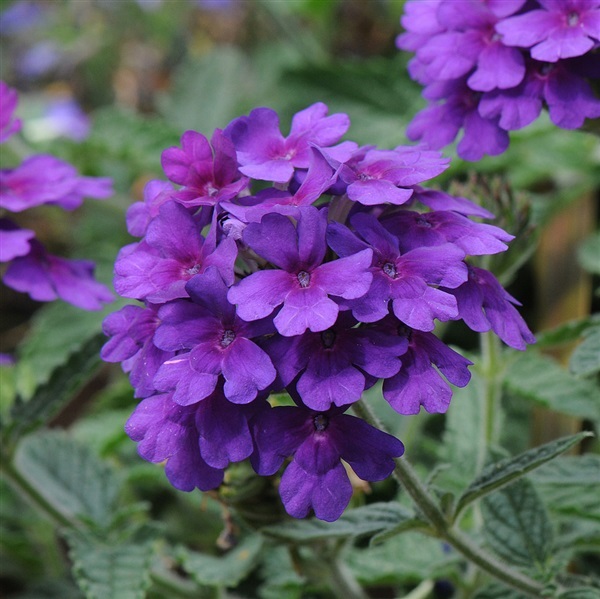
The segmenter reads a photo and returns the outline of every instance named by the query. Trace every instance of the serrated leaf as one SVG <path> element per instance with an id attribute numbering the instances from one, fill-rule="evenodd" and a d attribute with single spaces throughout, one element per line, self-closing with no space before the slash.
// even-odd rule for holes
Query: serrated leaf
<path id="1" fill-rule="evenodd" d="M 491 548 L 500 556 L 510 563 L 527 568 L 534 567 L 543 572 L 550 554 L 553 536 L 552 528 L 545 509 L 532 484 L 527 479 L 521 479 L 491 495 L 484 498 L 481 505 L 484 522 L 484 534 Z"/>
<path id="2" fill-rule="evenodd" d="M 457 515 L 469 504 L 478 499 L 493 492 L 506 485 L 522 477 L 528 473 L 555 458 L 592 434 L 584 432 L 578 434 L 556 440 L 525 452 L 518 456 L 504 459 L 486 466 L 479 476 L 473 481 L 459 499 L 456 510 Z"/>
<path id="3" fill-rule="evenodd" d="M 112 469 L 104 463 L 86 446 L 77 442 L 61 432 L 48 431 L 23 438 L 17 447 L 14 459 L 14 465 L 22 477 L 58 512 L 69 520 L 90 521 L 101 527 L 108 526 L 112 517 L 114 504 L 120 487 L 120 482 Z"/>
<path id="4" fill-rule="evenodd" d="M 536 347 L 548 347 L 578 340 L 589 329 L 600 325 L 600 314 L 593 314 L 585 318 L 566 322 L 552 329 L 540 332 L 536 332 Z"/>
<path id="5" fill-rule="evenodd" d="M 600 371 L 600 325 L 585 331 L 583 340 L 574 350 L 569 361 L 569 368 L 572 373 L 579 376 L 590 376 Z"/>
<path id="6" fill-rule="evenodd" d="M 136 544 L 126 544 L 115 546 L 105 545 L 96 540 L 83 537 L 79 535 L 71 534 L 67 536 L 70 549 L 70 556 L 73 562 L 73 571 L 74 577 L 87 599 L 144 599 L 146 590 L 150 584 L 150 569 L 153 552 L 152 546 L 148 543 Z"/>
<path id="7" fill-rule="evenodd" d="M 600 274 L 600 231 L 588 237 L 581 245 L 578 249 L 578 258 L 581 265 L 585 270 L 593 274 Z"/>
<path id="8" fill-rule="evenodd" d="M 381 502 L 348 510 L 336 522 L 326 522 L 314 518 L 303 520 L 296 520 L 263 528 L 261 532 L 279 539 L 300 543 L 331 538 L 339 538 L 365 536 L 396 527 L 406 522 L 414 521 L 414 515 L 405 508 L 396 503 L 385 503 Z"/>
<path id="9" fill-rule="evenodd" d="M 600 418 L 600 403 L 598 399 L 600 390 L 596 384 L 590 380 L 580 379 L 567 372 L 554 360 L 530 350 L 521 355 L 508 367 L 505 378 L 505 385 L 510 392 L 533 401 L 540 405 L 556 411 L 574 416 L 596 420 Z"/>
<path id="10" fill-rule="evenodd" d="M 68 361 L 54 370 L 48 382 L 37 388 L 32 398 L 26 401 L 19 399 L 13 404 L 10 414 L 10 420 L 6 425 L 2 433 L 3 443 L 13 443 L 18 439 L 35 428 L 47 422 L 60 411 L 73 396 L 90 378 L 102 363 L 99 352 L 106 339 L 104 335 L 98 334 L 87 340 L 77 352 L 71 355 Z"/>
<path id="11" fill-rule="evenodd" d="M 364 585 L 390 585 L 411 582 L 421 581 L 428 578 L 436 579 L 445 576 L 456 567 L 456 561 L 461 558 L 440 540 L 411 532 L 407 532 L 375 547 L 361 548 L 353 547 L 347 553 L 347 564 L 359 582 Z"/>
<path id="12" fill-rule="evenodd" d="M 199 584 L 217 587 L 234 587 L 251 572 L 257 563 L 263 546 L 263 540 L 260 535 L 256 534 L 246 538 L 236 547 L 221 557 L 217 557 L 187 550 L 183 548 L 179 550 L 177 556 L 186 572 Z"/>

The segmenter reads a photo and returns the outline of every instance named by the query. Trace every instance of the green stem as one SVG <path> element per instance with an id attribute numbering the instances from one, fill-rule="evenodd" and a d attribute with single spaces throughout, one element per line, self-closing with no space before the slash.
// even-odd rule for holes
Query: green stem
<path id="1" fill-rule="evenodd" d="M 331 584 L 331 589 L 338 599 L 368 599 L 368 595 L 364 591 L 348 568 L 338 557 L 334 557 L 328 564 Z"/>
<path id="2" fill-rule="evenodd" d="M 472 563 L 504 583 L 530 596 L 539 598 L 544 588 L 541 584 L 511 567 L 483 549 L 460 531 L 453 528 L 444 515 L 437 502 L 420 480 L 408 461 L 404 457 L 396 459 L 394 476 L 411 497 L 413 501 L 435 530 L 438 536 L 447 542 Z M 379 429 L 385 430 L 369 406 L 363 402 L 352 405 L 356 413 L 369 423 Z"/>
<path id="3" fill-rule="evenodd" d="M 500 351 L 499 340 L 495 334 L 488 332 L 480 334 L 481 344 L 482 363 L 481 370 L 485 381 L 484 402 L 484 447 L 497 442 L 499 433 L 499 405 L 502 391 L 499 374 L 500 369 L 498 364 Z"/>

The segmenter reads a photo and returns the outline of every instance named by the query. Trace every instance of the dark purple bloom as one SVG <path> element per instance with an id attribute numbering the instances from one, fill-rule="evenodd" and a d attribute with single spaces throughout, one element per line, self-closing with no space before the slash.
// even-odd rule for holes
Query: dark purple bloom
<path id="1" fill-rule="evenodd" d="M 399 336 L 408 340 L 408 349 L 402 356 L 402 367 L 397 374 L 385 380 L 383 384 L 383 396 L 397 412 L 405 415 L 418 414 L 422 405 L 429 413 L 441 413 L 445 412 L 452 398 L 452 390 L 444 379 L 459 387 L 466 386 L 471 378 L 468 368 L 472 363 L 446 345 L 432 333 L 413 330 L 389 318 L 380 325 L 383 331 L 396 329 Z"/>
<path id="2" fill-rule="evenodd" d="M 170 394 L 158 394 L 143 400 L 138 406 L 125 425 L 125 431 L 132 440 L 139 442 L 138 453 L 146 460 L 157 463 L 167 461 L 165 471 L 169 480 L 174 487 L 183 491 L 191 491 L 195 488 L 205 491 L 218 487 L 223 479 L 223 470 L 209 466 L 201 456 L 196 425 L 196 410 L 192 407 L 184 407 L 172 401 Z"/>
<path id="3" fill-rule="evenodd" d="M 494 214 L 466 198 L 453 196 L 439 190 L 431 189 L 427 189 L 417 186 L 411 199 L 411 201 L 417 200 L 422 204 L 435 211 L 450 211 L 457 212 L 466 216 L 473 216 L 490 219 L 494 218 Z"/>
<path id="4" fill-rule="evenodd" d="M 173 352 L 161 350 L 153 344 L 153 340 L 155 332 L 160 323 L 157 312 L 158 307 L 151 305 L 145 307 L 134 305 L 129 305 L 108 316 L 103 321 L 103 333 L 111 338 L 102 348 L 101 357 L 108 362 L 122 362 L 122 367 L 124 371 L 129 373 L 131 383 L 135 390 L 136 397 L 147 397 L 154 394 L 157 390 L 153 382 L 153 378 L 161 364 L 173 356 Z"/>
<path id="5" fill-rule="evenodd" d="M 1 218 L 0 221 L 0 262 L 7 262 L 19 256 L 26 256 L 31 250 L 31 246 L 30 242 L 35 236 L 35 232 L 28 229 L 21 229 L 10 220 Z"/>
<path id="6" fill-rule="evenodd" d="M 505 19 L 496 25 L 496 29 L 502 36 L 502 41 L 505 45 L 531 48 L 531 57 L 539 61 L 556 62 L 560 59 L 582 56 L 600 43 L 600 0 L 537 0 L 539 8 Z"/>
<path id="7" fill-rule="evenodd" d="M 313 410 L 326 410 L 335 405 L 342 406 L 359 400 L 364 390 L 374 384 L 378 378 L 389 378 L 400 370 L 399 356 L 406 352 L 407 344 L 405 339 L 376 330 L 354 326 L 358 323 L 346 313 L 340 315 L 334 327 L 318 333 L 306 332 L 302 335 L 291 337 L 274 337 L 264 346 L 272 357 L 283 385 L 287 386 L 301 373 L 296 382 L 296 389 L 305 405 Z"/>
<path id="8" fill-rule="evenodd" d="M 181 147 L 171 147 L 164 151 L 161 160 L 164 172 L 171 181 L 184 187 L 172 193 L 173 198 L 187 206 L 214 205 L 234 197 L 248 186 L 249 180 L 238 171 L 235 148 L 230 140 L 224 136 L 222 130 L 216 129 L 210 142 L 201 134 L 194 131 L 186 131 L 181 138 Z"/>
<path id="9" fill-rule="evenodd" d="M 388 232 L 374 216 L 363 213 L 353 217 L 350 221 L 362 240 L 344 226 L 337 223 L 331 223 L 328 232 L 329 244 L 339 256 L 349 256 L 368 247 L 373 248 L 373 262 L 371 268 L 373 281 L 367 293 L 361 297 L 345 303 L 360 322 L 375 322 L 387 316 L 389 301 L 396 316 L 407 325 L 423 331 L 433 331 L 435 317 L 443 321 L 457 318 L 458 312 L 454 297 L 433 286 L 442 285 L 455 288 L 467 279 L 467 268 L 463 261 L 465 253 L 455 245 L 449 244 L 433 247 L 420 247 L 401 253 L 399 238 Z"/>
<path id="10" fill-rule="evenodd" d="M 0 207 L 5 208 L 13 212 L 19 212 L 43 204 L 57 205 L 67 210 L 73 210 L 82 204 L 84 197 L 90 197 L 100 199 L 109 197 L 112 193 L 112 181 L 107 178 L 84 177 L 79 175 L 74 167 L 52 156 L 46 155 L 36 155 L 27 159 L 20 165 L 13 169 L 0 170 Z"/>
<path id="11" fill-rule="evenodd" d="M 16 257 L 10 264 L 3 278 L 3 282 L 9 287 L 20 292 L 28 293 L 35 301 L 51 301 L 58 298 L 86 310 L 98 310 L 102 308 L 104 303 L 111 302 L 113 298 L 109 290 L 103 285 L 94 279 L 94 263 L 89 261 L 64 259 L 47 253 L 41 244 L 33 239 L 29 239 L 30 250 L 27 255 Z"/>
<path id="12" fill-rule="evenodd" d="M 349 127 L 350 122 L 348 116 L 344 114 L 327 115 L 328 109 L 324 103 L 316 103 L 293 116 L 289 137 L 284 138 L 279 129 L 279 118 L 276 112 L 268 108 L 256 108 L 248 116 L 240 117 L 227 126 L 225 133 L 234 143 L 241 172 L 249 177 L 281 183 L 287 182 L 292 178 L 295 168 L 308 168 L 310 157 L 310 144 L 314 144 L 322 148 L 328 148 L 339 141 Z"/>
<path id="13" fill-rule="evenodd" d="M 252 274 L 230 289 L 228 296 L 229 301 L 238 305 L 238 315 L 245 320 L 252 321 L 268 316 L 277 307 L 284 304 L 273 320 L 281 335 L 290 336 L 301 334 L 307 329 L 318 332 L 328 329 L 335 323 L 339 310 L 338 305 L 328 296 L 335 296 L 350 299 L 360 297 L 368 290 L 372 277 L 368 270 L 371 260 L 371 250 L 365 249 L 345 258 L 323 263 L 326 250 L 325 234 L 327 213 L 310 206 L 300 209 L 297 227 L 287 217 L 277 214 L 265 215 L 260 224 L 251 223 L 244 230 L 243 239 L 251 249 L 277 267 L 277 270 L 262 270 Z"/>
<path id="14" fill-rule="evenodd" d="M 260 391 L 267 388 L 275 379 L 276 373 L 270 357 L 250 339 L 273 330 L 271 323 L 257 322 L 249 323 L 241 320 L 236 314 L 235 307 L 227 301 L 227 288 L 216 268 L 210 267 L 206 272 L 191 279 L 186 288 L 193 302 L 184 300 L 172 302 L 162 307 L 159 313 L 161 324 L 156 333 L 155 342 L 158 347 L 168 351 L 190 350 L 185 353 L 180 353 L 164 363 L 156 375 L 155 382 L 160 390 L 176 389 L 173 398 L 178 404 L 187 405 L 202 400 L 213 392 L 221 375 L 225 379 L 224 394 L 232 402 L 240 404 L 252 401 Z"/>
<path id="15" fill-rule="evenodd" d="M 434 177 L 444 171 L 448 166 L 449 159 L 442 157 L 440 152 L 411 147 L 399 146 L 393 150 L 380 150 L 369 148 L 364 149 L 346 163 L 340 173 L 341 178 L 347 183 L 346 193 L 350 199 L 365 205 L 374 205 L 386 203 L 403 204 L 410 198 L 413 192 L 412 186 Z"/>
<path id="16" fill-rule="evenodd" d="M 18 101 L 18 95 L 16 91 L 8 86 L 4 81 L 0 81 L 0 142 L 1 144 L 21 129 L 22 124 L 20 119 L 16 119 L 14 115 Z"/>
<path id="17" fill-rule="evenodd" d="M 211 234 L 205 241 L 200 233 L 198 223 L 185 207 L 172 201 L 160 206 L 159 214 L 148 226 L 146 237 L 142 242 L 129 245 L 121 250 L 115 264 L 115 289 L 121 296 L 139 299 L 143 299 L 153 303 L 163 303 L 170 300 L 189 296 L 185 289 L 186 282 L 197 274 L 204 272 L 210 266 L 217 267 L 222 276 L 230 285 L 233 281 L 233 267 L 237 254 L 236 243 L 231 239 L 223 239 L 217 246 L 215 227 L 212 227 Z"/>
<path id="18" fill-rule="evenodd" d="M 490 272 L 470 265 L 469 270 L 469 279 L 459 287 L 449 291 L 456 297 L 460 316 L 471 329 L 478 332 L 484 332 L 491 329 L 508 345 L 516 349 L 522 350 L 526 349 L 526 344 L 535 342 L 535 338 L 514 306 L 521 304 L 508 293 Z"/>
<path id="19" fill-rule="evenodd" d="M 405 449 L 400 441 L 355 417 L 344 414 L 337 408 L 321 412 L 309 410 L 302 407 L 276 407 L 266 412 L 256 421 L 255 438 L 257 451 L 252 457 L 252 462 L 257 472 L 262 475 L 273 475 L 281 466 L 287 457 L 294 456 L 283 475 L 279 489 L 286 511 L 294 517 L 303 518 L 313 509 L 317 518 L 328 521 L 335 521 L 341 515 L 352 495 L 352 486 L 340 459 L 346 461 L 360 478 L 370 481 L 382 480 L 392 472 L 395 465 L 394 458 L 401 456 Z"/>

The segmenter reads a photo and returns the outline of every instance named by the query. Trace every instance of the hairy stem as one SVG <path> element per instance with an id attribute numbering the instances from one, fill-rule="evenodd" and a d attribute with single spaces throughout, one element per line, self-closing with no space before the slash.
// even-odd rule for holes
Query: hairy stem
<path id="1" fill-rule="evenodd" d="M 436 500 L 422 483 L 406 458 L 397 458 L 394 476 L 411 497 L 413 501 L 432 526 L 438 536 L 447 542 L 472 563 L 504 583 L 530 596 L 539 598 L 544 588 L 541 584 L 511 567 L 473 542 L 469 537 L 453 527 L 441 510 Z M 380 429 L 385 430 L 377 417 L 366 403 L 359 402 L 352 406 L 357 414 L 372 425 Z"/>

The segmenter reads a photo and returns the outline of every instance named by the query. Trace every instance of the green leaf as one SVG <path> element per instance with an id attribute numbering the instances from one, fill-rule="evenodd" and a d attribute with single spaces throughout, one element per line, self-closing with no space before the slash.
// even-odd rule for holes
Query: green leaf
<path id="1" fill-rule="evenodd" d="M 71 355 L 68 361 L 54 370 L 48 382 L 37 388 L 32 398 L 27 401 L 18 398 L 12 407 L 9 420 L 2 433 L 3 443 L 13 443 L 25 434 L 46 423 L 62 409 L 92 376 L 102 363 L 99 353 L 102 346 L 106 341 L 105 336 L 98 334 L 87 340 L 77 352 Z"/>
<path id="2" fill-rule="evenodd" d="M 579 262 L 584 269 L 593 274 L 600 274 L 600 230 L 586 239 L 585 240 L 578 249 L 578 256 Z"/>
<path id="3" fill-rule="evenodd" d="M 600 314 L 593 314 L 585 318 L 566 322 L 552 329 L 536 333 L 536 347 L 549 347 L 579 340 L 584 333 L 589 329 L 600 325 Z"/>
<path id="4" fill-rule="evenodd" d="M 579 376 L 590 376 L 600 371 L 600 325 L 597 326 L 584 332 L 584 339 L 575 349 L 569 361 L 569 368 L 572 373 Z"/>
<path id="5" fill-rule="evenodd" d="M 146 590 L 150 584 L 150 570 L 153 553 L 152 545 L 147 543 L 138 544 L 106 545 L 96 540 L 73 534 L 67 536 L 70 549 L 70 556 L 73 562 L 73 571 L 74 577 L 87 599 L 144 599 Z"/>
<path id="6" fill-rule="evenodd" d="M 263 544 L 261 535 L 255 534 L 244 539 L 238 546 L 221 557 L 217 557 L 192 551 L 182 548 L 177 552 L 177 556 L 186 572 L 199 584 L 218 587 L 234 587 L 253 570 L 258 561 Z"/>
<path id="7" fill-rule="evenodd" d="M 261 532 L 279 539 L 300 543 L 332 538 L 355 537 L 369 535 L 386 530 L 395 529 L 403 524 L 414 523 L 415 519 L 413 514 L 397 503 L 386 503 L 382 502 L 356 508 L 346 511 L 336 522 L 327 522 L 314 518 L 303 520 L 296 520 L 263 528 Z"/>
<path id="8" fill-rule="evenodd" d="M 285 546 L 279 545 L 275 547 L 269 547 L 262 558 L 260 570 L 261 576 L 265 581 L 259 588 L 258 592 L 260 599 L 302 599 L 305 579 L 297 573 L 292 562 L 288 549 Z"/>
<path id="9" fill-rule="evenodd" d="M 518 456 L 504 459 L 486 466 L 479 476 L 473 481 L 459 499 L 456 510 L 457 515 L 470 503 L 516 480 L 560 455 L 587 437 L 591 436 L 591 433 L 583 432 L 578 434 L 559 439 L 527 451 Z"/>
<path id="10" fill-rule="evenodd" d="M 565 456 L 558 459 L 551 463 L 545 465 L 532 475 L 536 484 L 564 486 L 576 485 L 589 486 L 600 485 L 600 455 L 594 454 L 586 454 L 579 456 Z"/>
<path id="11" fill-rule="evenodd" d="M 566 371 L 554 360 L 530 350 L 521 355 L 508 367 L 505 380 L 505 385 L 510 392 L 533 401 L 547 408 L 573 416 L 595 420 L 600 419 L 600 403 L 598 399 L 600 389 L 591 381 L 577 378 Z"/>
<path id="12" fill-rule="evenodd" d="M 579 587 L 581 588 L 570 589 L 563 592 L 557 595 L 557 599 L 600 599 L 600 589 L 591 587 Z"/>
<path id="13" fill-rule="evenodd" d="M 553 531 L 545 509 L 531 483 L 525 479 L 521 479 L 491 495 L 485 497 L 482 503 L 482 513 L 484 520 L 484 534 L 491 548 L 500 556 L 510 563 L 527 568 L 535 567 L 541 571 L 545 570 L 550 555 L 553 537 Z"/>
<path id="14" fill-rule="evenodd" d="M 75 441 L 61 432 L 48 431 L 23 438 L 17 447 L 14 459 L 14 465 L 22 477 L 58 512 L 70 520 L 90 521 L 99 526 L 104 527 L 108 526 L 113 515 L 113 509 L 119 489 L 120 483 L 112 469 L 97 458 L 88 447 Z"/>
<path id="15" fill-rule="evenodd" d="M 459 558 L 457 553 L 445 551 L 444 544 L 438 539 L 431 538 L 414 532 L 408 532 L 391 539 L 387 542 L 374 547 L 362 548 L 354 547 L 347 552 L 347 563 L 359 582 L 364 585 L 390 585 L 411 582 L 419 582 L 428 578 L 434 579 L 447 576 L 456 566 L 456 562 Z"/>

